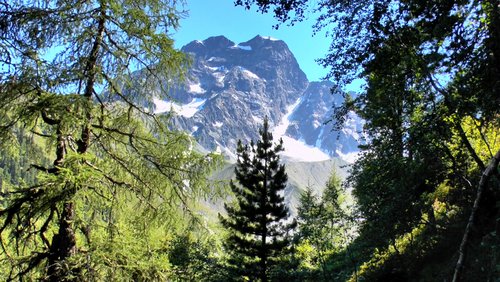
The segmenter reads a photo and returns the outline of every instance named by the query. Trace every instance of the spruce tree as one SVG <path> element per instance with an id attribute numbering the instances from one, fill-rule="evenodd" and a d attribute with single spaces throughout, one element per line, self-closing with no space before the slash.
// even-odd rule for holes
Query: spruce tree
<path id="1" fill-rule="evenodd" d="M 261 139 L 255 144 L 252 140 L 251 144 L 243 146 L 240 139 L 237 150 L 238 158 L 235 170 L 236 182 L 231 181 L 230 186 L 235 196 L 235 205 L 225 205 L 228 217 L 220 217 L 222 224 L 230 233 L 224 245 L 232 256 L 229 263 L 237 268 L 243 276 L 247 276 L 252 280 L 268 281 L 271 268 L 281 254 L 285 252 L 290 243 L 289 233 L 297 223 L 288 221 L 289 212 L 284 202 L 284 197 L 280 194 L 286 186 L 287 178 L 284 165 L 280 163 L 279 152 L 284 150 L 282 140 L 277 144 L 273 144 L 273 137 L 269 130 L 268 120 L 265 118 L 263 128 L 259 131 Z"/>

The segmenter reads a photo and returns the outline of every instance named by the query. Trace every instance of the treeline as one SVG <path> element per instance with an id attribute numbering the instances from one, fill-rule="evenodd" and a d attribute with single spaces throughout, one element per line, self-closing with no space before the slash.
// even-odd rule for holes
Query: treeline
<path id="1" fill-rule="evenodd" d="M 0 191 L 3 192 L 10 189 L 13 185 L 20 185 L 23 183 L 28 183 L 32 184 L 35 183 L 36 174 L 36 170 L 31 167 L 32 160 L 37 159 L 41 160 L 43 162 L 48 161 L 42 148 L 36 145 L 35 136 L 28 136 L 23 128 L 21 128 L 12 133 L 16 136 L 12 140 L 17 145 L 8 148 L 4 145 L 0 151 Z"/>

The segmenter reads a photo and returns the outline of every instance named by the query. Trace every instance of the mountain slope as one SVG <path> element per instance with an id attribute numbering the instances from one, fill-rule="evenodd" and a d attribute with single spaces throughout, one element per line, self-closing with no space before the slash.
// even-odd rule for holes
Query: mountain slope
<path id="1" fill-rule="evenodd" d="M 339 156 L 350 161 L 357 150 L 357 146 L 362 140 L 361 132 L 362 122 L 358 117 L 351 117 L 346 128 L 340 132 L 331 132 L 332 126 L 322 124 L 331 117 L 333 106 L 342 102 L 341 95 L 330 95 L 331 82 L 309 82 L 285 42 L 267 37 L 257 36 L 248 41 L 237 44 L 222 36 L 217 36 L 201 41 L 193 41 L 181 49 L 191 55 L 193 62 L 186 84 L 176 88 L 171 93 L 173 101 L 155 100 L 157 114 L 172 110 L 176 113 L 173 121 L 175 126 L 192 134 L 202 146 L 211 151 L 219 151 L 234 161 L 234 153 L 238 139 L 248 142 L 258 138 L 258 130 L 265 116 L 274 128 L 275 138 L 283 138 L 285 142 L 284 158 L 297 161 L 320 161 Z"/>
<path id="2" fill-rule="evenodd" d="M 284 192 L 285 200 L 291 211 L 292 215 L 296 215 L 296 210 L 299 204 L 300 195 L 302 191 L 309 187 L 318 195 L 320 195 L 324 189 L 326 183 L 333 171 L 343 179 L 347 176 L 348 171 L 348 163 L 339 158 L 334 158 L 329 160 L 314 162 L 285 162 L 285 166 L 288 177 L 288 182 Z M 229 164 L 229 163 L 213 175 L 213 179 L 226 181 L 230 179 L 234 179 L 234 174 L 235 164 Z M 220 212 L 224 212 L 223 205 L 225 198 L 217 203 L 211 205 L 213 211 Z"/>

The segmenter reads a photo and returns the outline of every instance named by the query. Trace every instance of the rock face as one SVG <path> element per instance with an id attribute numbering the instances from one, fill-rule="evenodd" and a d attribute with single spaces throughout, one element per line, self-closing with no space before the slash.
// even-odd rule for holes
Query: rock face
<path id="1" fill-rule="evenodd" d="M 332 123 L 326 123 L 333 115 L 333 108 L 342 104 L 343 100 L 342 95 L 332 95 L 331 90 L 334 84 L 325 80 L 324 82 L 311 82 L 302 97 L 300 103 L 295 109 L 289 118 L 290 124 L 286 131 L 286 135 L 296 139 L 301 140 L 308 145 L 318 148 L 332 157 L 339 157 L 348 162 L 353 162 L 359 150 L 358 145 L 364 142 L 365 137 L 362 133 L 364 121 L 353 113 L 349 113 L 345 127 L 340 131 L 335 131 Z"/>
<path id="2" fill-rule="evenodd" d="M 155 100 L 156 113 L 175 111 L 174 126 L 190 132 L 206 150 L 223 152 L 228 158 L 233 158 L 238 138 L 245 143 L 258 138 L 258 130 L 263 120 L 267 116 L 274 131 L 275 138 L 284 137 L 286 153 L 284 157 L 292 160 L 309 161 L 325 160 L 331 157 L 342 157 L 346 159 L 354 152 L 358 151 L 357 146 L 361 140 L 362 121 L 354 116 L 350 117 L 347 128 L 340 132 L 331 132 L 332 126 L 322 124 L 330 118 L 333 105 L 343 102 L 341 95 L 330 95 L 330 82 L 309 82 L 306 76 L 299 66 L 294 56 L 283 41 L 267 37 L 257 36 L 246 42 L 237 44 L 222 36 L 217 36 L 201 41 L 194 41 L 181 48 L 192 57 L 192 64 L 186 84 L 171 91 L 172 101 Z"/>

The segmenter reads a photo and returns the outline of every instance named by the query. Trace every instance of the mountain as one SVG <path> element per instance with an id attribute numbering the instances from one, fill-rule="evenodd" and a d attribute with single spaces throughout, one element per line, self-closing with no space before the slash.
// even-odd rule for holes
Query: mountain
<path id="1" fill-rule="evenodd" d="M 192 41 L 181 49 L 192 57 L 192 63 L 186 84 L 171 90 L 172 101 L 155 100 L 155 112 L 160 113 L 173 110 L 175 114 L 173 120 L 174 126 L 190 133 L 207 150 L 221 152 L 230 160 L 235 158 L 234 152 L 239 138 L 245 143 L 258 138 L 258 130 L 267 115 L 276 140 L 283 137 L 285 147 L 284 160 L 306 162 L 327 160 L 337 156 L 351 163 L 364 136 L 360 134 L 363 124 L 362 120 L 354 115 L 349 116 L 346 128 L 336 133 L 330 124 L 323 125 L 332 115 L 332 107 L 342 102 L 342 95 L 332 95 L 330 91 L 332 84 L 327 81 L 310 83 L 285 42 L 269 37 L 257 36 L 248 41 L 237 44 L 223 36 L 215 36 L 202 41 Z"/>
<path id="2" fill-rule="evenodd" d="M 333 115 L 333 107 L 343 104 L 343 95 L 332 95 L 331 90 L 334 84 L 326 80 L 322 82 L 311 82 L 306 90 L 303 94 L 298 105 L 294 108 L 292 113 L 288 118 L 289 124 L 286 130 L 286 135 L 298 140 L 302 140 L 305 144 L 318 148 L 332 157 L 339 157 L 352 164 L 359 150 L 357 145 L 362 144 L 366 137 L 362 133 L 364 121 L 353 113 L 349 113 L 346 122 L 345 127 L 340 131 L 335 131 L 332 123 L 326 123 Z"/>

